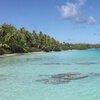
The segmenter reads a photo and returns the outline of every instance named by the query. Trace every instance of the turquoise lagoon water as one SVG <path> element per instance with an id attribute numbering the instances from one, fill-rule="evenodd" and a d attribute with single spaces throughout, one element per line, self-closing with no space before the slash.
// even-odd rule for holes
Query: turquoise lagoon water
<path id="1" fill-rule="evenodd" d="M 100 50 L 94 50 L 88 50 L 74 51 L 76 50 L 70 51 L 72 50 L 67 51 L 57 52 L 45 53 L 29 54 L 21 55 L 17 56 L 7 57 L 0 58 L 0 100 L 100 100 L 100 76 L 95 76 L 89 77 L 82 79 L 77 80 L 73 80 L 69 82 L 58 84 L 45 84 L 45 83 L 41 81 L 36 81 L 41 79 L 48 78 L 50 74 L 51 75 L 67 73 L 72 72 L 78 72 L 83 74 L 94 73 L 100 73 Z"/>

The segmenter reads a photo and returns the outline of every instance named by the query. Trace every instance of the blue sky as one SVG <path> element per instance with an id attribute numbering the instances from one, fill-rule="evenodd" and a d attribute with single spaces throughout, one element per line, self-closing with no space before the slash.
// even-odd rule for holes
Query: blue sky
<path id="1" fill-rule="evenodd" d="M 41 31 L 44 33 L 48 34 L 53 37 L 62 42 L 65 41 L 65 42 L 78 43 L 100 43 L 100 15 L 99 10 L 100 8 L 99 3 L 100 5 L 100 0 L 0 0 L 0 24 L 6 23 L 11 24 L 19 28 L 24 26 L 26 28 L 30 31 L 35 30 L 38 32 Z"/>

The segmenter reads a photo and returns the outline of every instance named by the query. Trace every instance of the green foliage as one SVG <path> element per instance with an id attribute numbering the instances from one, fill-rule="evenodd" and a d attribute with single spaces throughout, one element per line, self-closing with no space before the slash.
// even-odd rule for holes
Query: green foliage
<path id="1" fill-rule="evenodd" d="M 19 53 L 30 52 L 45 51 L 47 52 L 52 51 L 57 51 L 61 50 L 59 46 L 60 46 L 60 43 L 53 38 L 52 38 L 49 36 L 45 34 L 44 35 L 41 31 L 38 35 L 35 31 L 31 32 L 30 32 L 23 27 L 19 29 L 19 30 L 14 27 L 14 26 L 6 24 L 4 24 L 0 26 L 0 53 L 3 54 L 7 52 L 5 51 L 9 51 L 8 50 L 13 53 Z"/>
<path id="2" fill-rule="evenodd" d="M 11 53 L 18 53 L 33 52 L 46 51 L 44 52 L 57 51 L 65 50 L 80 49 L 78 50 L 93 48 L 100 48 L 100 45 L 98 44 L 73 44 L 65 43 L 61 43 L 53 38 L 41 32 L 39 33 L 34 32 L 36 31 L 30 32 L 23 27 L 19 29 L 19 30 L 14 27 L 14 26 L 8 24 L 4 24 L 0 26 L 0 54 Z"/>
<path id="3" fill-rule="evenodd" d="M 74 50 L 74 49 L 78 50 L 82 50 L 94 48 L 100 48 L 100 44 L 81 44 L 83 43 L 79 44 L 75 44 L 63 43 L 64 44 L 60 44 L 62 45 L 62 49 L 65 50 Z"/>

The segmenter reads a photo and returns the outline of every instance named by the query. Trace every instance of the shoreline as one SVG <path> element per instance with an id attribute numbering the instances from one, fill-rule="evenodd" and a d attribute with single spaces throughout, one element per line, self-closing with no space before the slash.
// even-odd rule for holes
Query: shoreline
<path id="1" fill-rule="evenodd" d="M 5 57 L 15 56 L 20 55 L 33 54 L 37 54 L 46 53 L 48 52 L 41 51 L 39 52 L 34 52 L 22 53 L 16 53 L 6 54 L 0 55 L 0 58 Z M 60 50 L 63 51 L 78 51 L 78 49 L 74 49 L 72 50 Z M 81 49 L 84 50 L 92 50 L 92 49 Z M 93 48 L 93 50 L 96 49 L 97 48 Z M 50 52 L 54 52 L 56 51 L 52 51 Z"/>
<path id="2" fill-rule="evenodd" d="M 0 55 L 0 58 L 4 57 L 8 57 L 20 55 L 31 54 L 37 54 L 46 53 L 42 51 L 39 52 L 34 52 L 22 53 L 16 53 L 6 54 Z"/>

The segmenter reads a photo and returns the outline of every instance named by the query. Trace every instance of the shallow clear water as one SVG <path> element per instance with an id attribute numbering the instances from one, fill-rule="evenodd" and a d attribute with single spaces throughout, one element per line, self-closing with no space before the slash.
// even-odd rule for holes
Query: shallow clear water
<path id="1" fill-rule="evenodd" d="M 21 55 L 17 56 L 7 57 L 0 58 L 0 100 L 100 100 L 100 76 L 95 76 L 89 77 L 82 79 L 77 80 L 73 80 L 69 82 L 58 84 L 45 84 L 44 82 L 38 81 L 36 80 L 39 80 L 44 79 L 49 77 L 49 75 L 61 74 L 71 72 L 78 72 L 83 74 L 94 73 L 100 73 L 100 50 L 94 50 L 88 50 L 74 51 L 76 50 L 70 51 L 54 52 L 50 53 L 32 54 Z"/>

